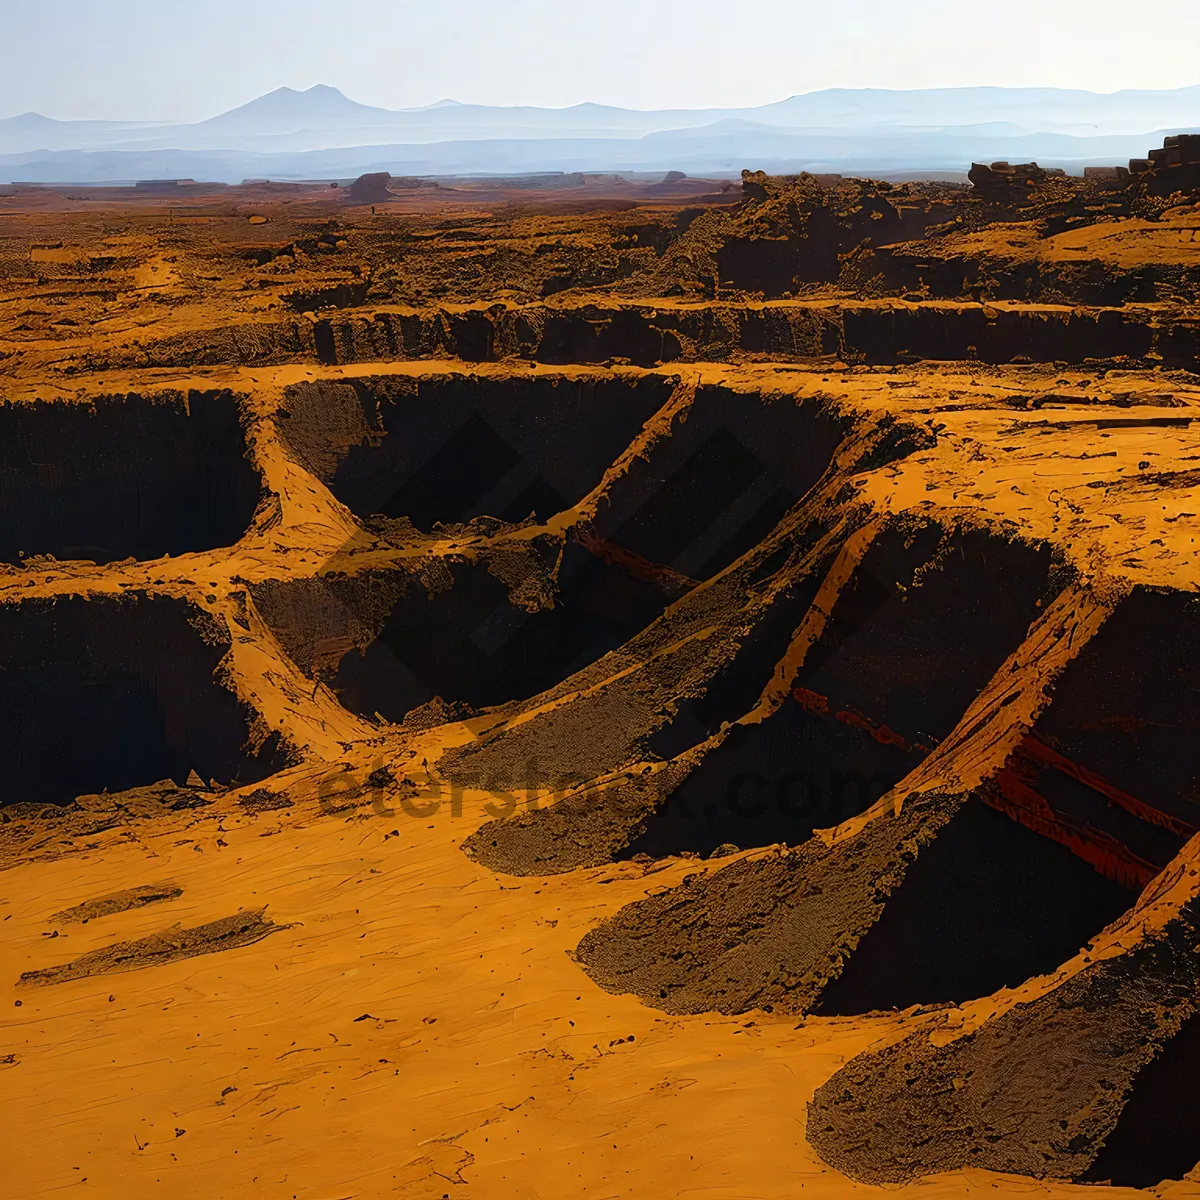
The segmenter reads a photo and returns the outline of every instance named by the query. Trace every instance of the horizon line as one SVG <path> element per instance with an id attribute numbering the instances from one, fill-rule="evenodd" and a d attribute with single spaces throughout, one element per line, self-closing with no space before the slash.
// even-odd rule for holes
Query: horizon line
<path id="1" fill-rule="evenodd" d="M 196 121 L 153 118 L 77 117 L 51 117 L 34 109 L 28 109 L 0 119 L 6 121 L 29 117 L 65 124 L 93 122 L 124 125 L 161 126 L 186 126 L 202 124 L 245 108 L 270 96 L 285 92 L 300 96 L 322 89 L 335 92 L 343 99 L 360 107 L 393 114 L 420 113 L 447 106 L 555 112 L 565 112 L 584 107 L 595 107 L 648 115 L 661 112 L 757 111 L 800 98 L 834 92 L 925 93 L 974 91 L 1017 92 L 1059 92 L 1102 97 L 1111 97 L 1129 93 L 1148 95 L 1168 95 L 1200 88 L 1200 79 L 1174 88 L 1144 88 L 1128 87 L 1105 91 L 1049 84 L 1019 85 L 984 84 L 904 87 L 834 86 L 792 93 L 781 98 L 760 104 L 656 108 L 640 108 L 591 100 L 580 101 L 567 105 L 523 104 L 503 104 L 474 101 L 460 101 L 447 97 L 429 103 L 398 108 L 387 108 L 355 100 L 337 85 L 321 82 L 299 89 L 285 83 Z"/>

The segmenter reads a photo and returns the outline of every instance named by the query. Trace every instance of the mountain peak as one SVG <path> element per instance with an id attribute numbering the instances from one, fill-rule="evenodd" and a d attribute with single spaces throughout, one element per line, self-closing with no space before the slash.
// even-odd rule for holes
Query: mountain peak
<path id="1" fill-rule="evenodd" d="M 212 128 L 228 128 L 252 123 L 258 131 L 269 133 L 289 132 L 298 128 L 344 124 L 369 124 L 371 118 L 391 115 L 388 111 L 360 104 L 348 98 L 336 86 L 317 84 L 301 90 L 283 86 L 200 124 Z"/>
<path id="2" fill-rule="evenodd" d="M 324 84 L 315 84 L 306 89 L 292 89 L 285 86 L 275 91 L 280 92 L 286 92 L 293 95 L 320 98 L 335 98 L 353 104 L 336 86 Z"/>
<path id="3" fill-rule="evenodd" d="M 35 111 L 27 111 L 4 119 L 10 126 L 22 126 L 26 127 L 41 126 L 56 126 L 63 123 L 59 120 L 45 116 Z"/>

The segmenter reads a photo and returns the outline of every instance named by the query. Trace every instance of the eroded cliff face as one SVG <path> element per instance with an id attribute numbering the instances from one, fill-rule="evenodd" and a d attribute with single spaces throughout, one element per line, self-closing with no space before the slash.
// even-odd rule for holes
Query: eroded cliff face
<path id="1" fill-rule="evenodd" d="M 16 212 L 3 238 L 0 358 L 0 699 L 9 783 L 0 810 L 6 1011 L 0 1054 L 16 1194 L 83 1182 L 109 1195 L 190 1189 L 202 1169 L 207 1194 L 543 1195 L 716 1193 L 843 1196 L 863 1185 L 906 1185 L 918 1196 L 1184 1181 L 1200 1157 L 1188 1096 L 1196 1057 L 1200 454 L 1192 196 L 1157 197 L 1156 168 L 1128 181 L 1039 178 L 976 188 L 745 175 L 740 193 L 577 203 L 388 185 L 376 211 L 316 195 L 247 192 L 171 212 L 79 201 Z"/>

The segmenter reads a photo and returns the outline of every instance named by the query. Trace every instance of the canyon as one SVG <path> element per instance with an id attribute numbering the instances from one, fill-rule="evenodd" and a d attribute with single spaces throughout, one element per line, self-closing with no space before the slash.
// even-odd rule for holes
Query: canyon
<path id="1" fill-rule="evenodd" d="M 1200 1062 L 1200 610 L 1200 170 L 1178 142 L 1129 169 L 1076 177 L 993 162 L 969 184 L 743 172 L 737 180 L 596 174 L 436 182 L 381 173 L 357 182 L 18 188 L 0 206 L 0 730 L 9 774 L 0 807 L 0 1065 L 8 1194 L 332 1197 L 821 1196 L 1197 1195 L 1200 1130 L 1189 1090 Z"/>

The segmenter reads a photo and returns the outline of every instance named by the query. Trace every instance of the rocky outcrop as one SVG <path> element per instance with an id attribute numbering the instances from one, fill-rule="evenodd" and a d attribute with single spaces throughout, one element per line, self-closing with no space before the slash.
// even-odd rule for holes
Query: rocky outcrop
<path id="1" fill-rule="evenodd" d="M 347 191 L 348 198 L 355 204 L 370 204 L 386 202 L 392 198 L 388 187 L 392 176 L 387 172 L 377 172 L 362 175 L 351 184 Z"/>
<path id="2" fill-rule="evenodd" d="M 1002 160 L 989 165 L 973 163 L 967 177 L 977 190 L 988 191 L 1019 189 L 1028 190 L 1053 178 L 1062 178 L 1066 173 L 1061 169 L 1040 167 L 1036 162 L 1012 165 Z"/>

